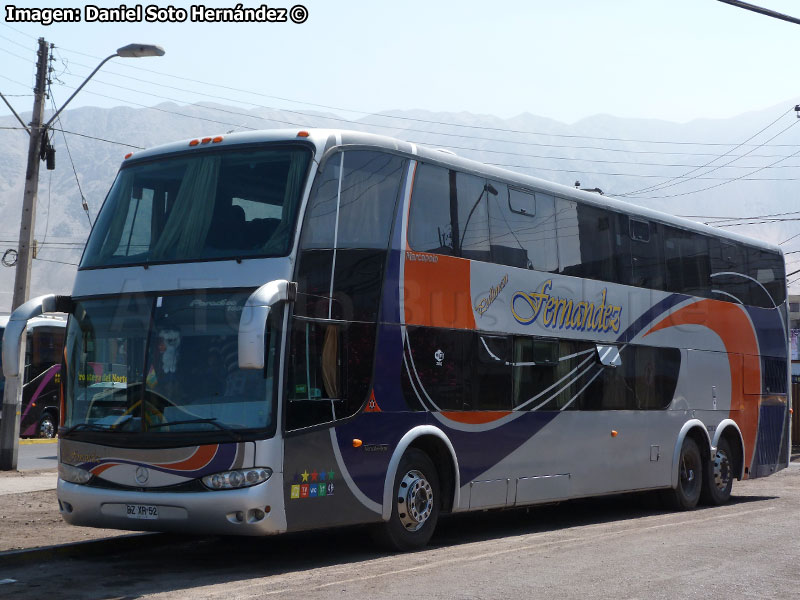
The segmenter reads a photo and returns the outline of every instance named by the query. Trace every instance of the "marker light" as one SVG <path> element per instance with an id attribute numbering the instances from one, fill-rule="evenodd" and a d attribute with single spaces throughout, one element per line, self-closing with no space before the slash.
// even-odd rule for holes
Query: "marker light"
<path id="1" fill-rule="evenodd" d="M 205 486 L 212 490 L 237 489 L 257 485 L 266 481 L 272 476 L 272 470 L 268 468 L 255 468 L 253 469 L 245 469 L 223 472 L 203 477 L 202 481 Z"/>
<path id="2" fill-rule="evenodd" d="M 192 147 L 197 145 L 201 142 L 197 139 L 194 139 L 189 142 L 189 146 L 193 146 Z"/>
<path id="3" fill-rule="evenodd" d="M 352 444 L 354 448 L 358 448 L 362 446 L 363 444 L 362 440 L 358 439 L 353 439 Z"/>
<path id="4" fill-rule="evenodd" d="M 63 463 L 59 462 L 58 467 L 58 472 L 59 478 L 70 483 L 81 484 L 86 484 L 91 479 L 92 475 L 89 471 Z"/>
<path id="5" fill-rule="evenodd" d="M 617 437 L 619 431 L 613 430 L 611 432 L 611 437 Z"/>
<path id="6" fill-rule="evenodd" d="M 309 132 L 305 131 L 300 131 L 299 133 L 298 131 L 297 137 L 304 138 L 306 138 L 310 136 Z"/>
<path id="7" fill-rule="evenodd" d="M 213 139 L 210 137 L 204 137 L 206 138 L 202 138 L 201 143 L 204 144 L 208 144 Z"/>
<path id="8" fill-rule="evenodd" d="M 218 143 L 222 141 L 223 141 L 223 136 L 217 136 L 212 139 L 212 143 Z"/>
<path id="9" fill-rule="evenodd" d="M 124 156 L 124 158 L 125 160 L 131 157 L 133 153 L 129 153 Z"/>

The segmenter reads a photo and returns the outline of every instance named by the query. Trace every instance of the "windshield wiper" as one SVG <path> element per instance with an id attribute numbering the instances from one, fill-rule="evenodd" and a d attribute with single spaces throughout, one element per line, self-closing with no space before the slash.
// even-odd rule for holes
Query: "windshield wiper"
<path id="1" fill-rule="evenodd" d="M 93 423 L 78 423 L 65 431 L 64 435 L 68 435 L 76 431 L 86 430 L 87 431 L 103 431 L 101 432 L 113 431 L 115 430 L 114 426 L 110 425 L 100 425 Z"/>
<path id="2" fill-rule="evenodd" d="M 198 418 L 194 419 L 173 421 L 169 421 L 153 424 L 148 426 L 148 429 L 153 429 L 175 425 L 190 424 L 210 424 L 227 433 L 236 441 L 240 441 L 241 437 L 228 426 L 217 422 L 217 418 Z"/>

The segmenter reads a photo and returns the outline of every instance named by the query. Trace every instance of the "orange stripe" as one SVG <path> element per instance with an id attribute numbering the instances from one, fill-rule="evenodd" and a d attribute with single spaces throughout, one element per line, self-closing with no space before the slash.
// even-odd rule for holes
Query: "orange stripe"
<path id="1" fill-rule="evenodd" d="M 404 304 L 405 310 L 405 320 L 406 324 L 459 329 L 475 329 L 475 322 L 470 291 L 470 260 L 462 258 L 424 253 L 412 253 L 432 258 L 437 262 L 430 262 L 423 260 L 409 260 L 408 253 L 405 258 Z"/>
<path id="2" fill-rule="evenodd" d="M 174 463 L 154 464 L 154 466 L 176 470 L 184 470 L 189 471 L 196 470 L 208 464 L 214 457 L 218 449 L 218 445 L 199 446 L 194 454 L 187 459 Z"/>
<path id="3" fill-rule="evenodd" d="M 686 325 L 699 325 L 709 328 L 720 337 L 728 354 L 731 376 L 731 409 L 730 416 L 740 428 L 745 446 L 745 465 L 750 467 L 753 456 L 758 427 L 761 381 L 760 364 L 757 339 L 751 323 L 744 310 L 735 304 L 713 300 L 702 300 L 675 312 L 664 319 L 647 332 L 645 336 L 660 330 L 675 326 Z"/>
<path id="4" fill-rule="evenodd" d="M 117 463 L 107 463 L 107 464 L 96 466 L 95 468 L 91 469 L 91 471 L 94 475 L 98 475 L 111 468 L 115 466 L 118 466 Z"/>
<path id="5" fill-rule="evenodd" d="M 444 412 L 439 413 L 453 421 L 466 424 L 471 424 L 476 425 L 488 423 L 498 420 L 510 414 L 510 411 L 482 411 Z"/>

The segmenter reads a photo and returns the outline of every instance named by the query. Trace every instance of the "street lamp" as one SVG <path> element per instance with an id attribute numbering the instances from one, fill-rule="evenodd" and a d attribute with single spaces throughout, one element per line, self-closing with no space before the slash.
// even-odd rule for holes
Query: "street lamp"
<path id="1" fill-rule="evenodd" d="M 120 48 L 113 54 L 105 58 L 80 85 L 56 112 L 55 112 L 44 126 L 46 130 L 70 102 L 80 91 L 103 65 L 110 60 L 116 57 L 134 58 L 156 56 L 162 56 L 166 53 L 163 48 L 157 45 L 139 44 L 130 44 Z"/>
<path id="2" fill-rule="evenodd" d="M 103 65 L 111 59 L 117 57 L 134 57 L 163 56 L 166 52 L 159 45 L 131 44 L 120 48 L 113 54 L 104 59 L 80 85 L 60 108 L 43 124 L 48 66 L 49 47 L 44 38 L 39 38 L 37 70 L 32 119 L 29 131 L 29 145 L 18 250 L 12 306 L 12 312 L 26 302 L 29 293 L 32 258 L 31 247 L 33 240 L 36 201 L 38 193 L 39 163 L 49 152 L 41 153 L 42 145 L 49 127 L 69 103 Z M 4 371 L 7 370 L 0 426 L 0 470 L 16 470 L 17 464 L 20 412 L 24 364 L 10 365 L 4 360 Z M 23 363 L 26 326 L 16 323 L 22 327 L 13 327 L 15 319 L 12 313 L 4 336 L 19 335 L 20 348 L 17 359 Z M 20 122 L 21 118 L 14 112 Z"/>

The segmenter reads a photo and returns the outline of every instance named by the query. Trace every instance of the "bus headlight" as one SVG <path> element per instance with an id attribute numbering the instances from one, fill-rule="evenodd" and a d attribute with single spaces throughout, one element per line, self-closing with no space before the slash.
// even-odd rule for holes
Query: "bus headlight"
<path id="1" fill-rule="evenodd" d="M 272 476 L 272 470 L 268 468 L 254 468 L 252 469 L 243 469 L 223 472 L 203 477 L 202 481 L 205 486 L 212 490 L 237 489 L 257 485 L 266 481 Z"/>
<path id="2" fill-rule="evenodd" d="M 92 475 L 89 471 L 67 464 L 59 462 L 58 467 L 58 476 L 63 480 L 70 483 L 79 484 L 86 484 L 91 479 Z"/>

